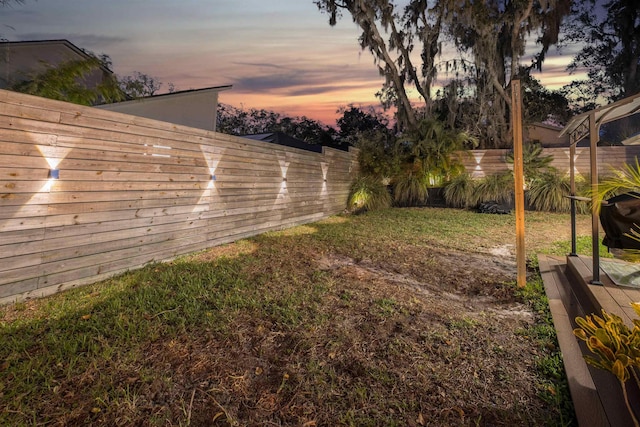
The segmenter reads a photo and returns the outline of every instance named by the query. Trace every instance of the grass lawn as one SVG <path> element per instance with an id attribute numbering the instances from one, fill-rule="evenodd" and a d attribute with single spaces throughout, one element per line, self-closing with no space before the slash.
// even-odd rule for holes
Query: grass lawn
<path id="1" fill-rule="evenodd" d="M 338 216 L 319 222 L 236 242 L 165 263 L 159 263 L 95 284 L 38 300 L 0 307 L 0 425 L 286 426 L 453 426 L 480 425 L 503 426 L 575 425 L 561 361 L 540 280 L 534 269 L 536 252 L 565 254 L 569 247 L 569 215 L 527 212 L 527 251 L 531 266 L 527 289 L 520 290 L 515 287 L 514 215 L 485 215 L 456 209 L 393 209 L 356 216 Z M 579 217 L 579 234 L 587 236 L 590 229 L 590 217 Z M 581 238 L 581 251 L 589 253 L 588 238 Z"/>

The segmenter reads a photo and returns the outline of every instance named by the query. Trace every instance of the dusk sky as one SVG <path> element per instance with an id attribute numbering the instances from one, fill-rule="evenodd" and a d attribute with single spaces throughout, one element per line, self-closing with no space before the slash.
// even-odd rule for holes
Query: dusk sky
<path id="1" fill-rule="evenodd" d="M 364 105 L 379 104 L 374 95 L 382 82 L 369 52 L 360 50 L 357 39 L 360 32 L 347 15 L 334 27 L 329 27 L 327 16 L 319 12 L 312 0 L 112 0 L 108 1 L 74 0 L 25 0 L 25 4 L 14 4 L 0 9 L 0 35 L 10 41 L 67 39 L 79 47 L 96 53 L 109 55 L 113 62 L 113 70 L 120 78 L 138 71 L 157 78 L 164 83 L 161 91 L 166 91 L 169 83 L 173 83 L 177 91 L 232 84 L 234 88 L 221 93 L 219 101 L 236 107 L 269 109 L 291 116 L 306 116 L 335 126 L 336 109 L 349 104 Z M 545 63 L 544 74 L 535 76 L 550 88 L 556 88 L 575 78 L 564 71 L 569 58 L 556 56 Z"/>

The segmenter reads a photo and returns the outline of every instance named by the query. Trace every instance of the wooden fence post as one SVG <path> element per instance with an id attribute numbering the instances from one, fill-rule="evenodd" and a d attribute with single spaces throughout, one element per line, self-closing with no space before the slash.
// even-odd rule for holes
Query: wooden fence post
<path id="1" fill-rule="evenodd" d="M 523 164 L 523 143 L 522 120 L 522 108 L 521 85 L 519 80 L 512 80 L 512 126 L 514 142 L 514 170 L 515 192 L 516 239 L 517 277 L 517 285 L 523 288 L 526 284 L 525 232 L 524 213 L 524 187 Z"/>

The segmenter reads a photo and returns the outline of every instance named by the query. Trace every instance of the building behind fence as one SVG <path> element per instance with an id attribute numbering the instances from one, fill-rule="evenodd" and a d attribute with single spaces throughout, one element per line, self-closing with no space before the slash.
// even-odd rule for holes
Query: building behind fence
<path id="1" fill-rule="evenodd" d="M 267 231 L 315 221 L 340 212 L 345 208 L 350 185 L 357 172 L 356 150 L 344 151 L 327 148 L 318 153 L 107 111 L 0 90 L 0 303 L 51 293 L 104 278 L 126 270 Z"/>

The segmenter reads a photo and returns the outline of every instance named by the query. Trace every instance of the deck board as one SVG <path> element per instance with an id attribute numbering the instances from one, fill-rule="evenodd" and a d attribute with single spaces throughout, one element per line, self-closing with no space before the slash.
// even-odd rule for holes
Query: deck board
<path id="1" fill-rule="evenodd" d="M 563 274 L 561 270 L 563 264 L 562 259 L 555 257 L 549 257 L 539 254 L 539 265 L 557 334 L 558 342 L 560 346 L 566 373 L 577 418 L 580 426 L 610 426 L 599 395 L 589 370 L 582 356 L 582 351 L 573 333 L 573 323 L 569 313 L 576 310 L 577 306 L 571 303 L 572 295 L 562 284 Z M 574 309 L 566 310 L 564 300 Z"/>
<path id="2" fill-rule="evenodd" d="M 637 317 L 630 305 L 631 302 L 640 301 L 640 289 L 617 286 L 607 275 L 604 271 L 600 270 L 600 279 L 603 285 L 596 285 L 589 282 L 588 277 L 592 277 L 591 273 L 593 262 L 592 257 L 580 256 L 570 260 L 572 262 L 580 263 L 584 266 L 582 271 L 588 271 L 589 276 L 585 278 L 584 282 L 588 289 L 595 297 L 600 307 L 596 307 L 598 312 L 603 309 L 610 313 L 616 314 L 622 317 L 630 328 L 633 326 L 632 319 Z"/>
<path id="3" fill-rule="evenodd" d="M 577 256 L 563 258 L 542 255 L 538 255 L 540 272 L 543 280 L 560 346 L 578 422 L 580 426 L 632 426 L 633 422 L 626 409 L 619 383 L 612 374 L 595 368 L 585 363 L 583 356 L 590 353 L 585 344 L 572 335 L 576 317 L 594 313 L 599 314 L 602 309 L 620 316 L 631 325 L 631 319 L 636 318 L 635 314 L 629 305 L 630 301 L 640 301 L 640 290 L 619 287 L 612 282 L 605 273 L 601 272 L 602 285 L 592 284 L 592 258 Z M 631 402 L 640 402 L 640 389 L 629 382 L 628 391 Z"/>

